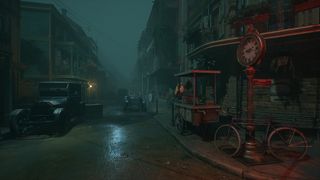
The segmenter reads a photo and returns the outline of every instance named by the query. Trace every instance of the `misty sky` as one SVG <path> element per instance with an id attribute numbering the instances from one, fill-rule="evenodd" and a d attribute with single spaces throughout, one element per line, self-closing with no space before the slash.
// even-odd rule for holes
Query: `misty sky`
<path id="1" fill-rule="evenodd" d="M 27 1 L 50 3 L 55 4 L 58 9 L 62 8 L 66 8 L 69 16 L 82 26 L 85 31 L 97 42 L 99 50 L 99 57 L 101 62 L 106 66 L 110 63 L 112 66 L 106 68 L 112 70 L 116 69 L 117 72 L 122 74 L 128 79 L 132 74 L 134 65 L 137 58 L 137 44 L 142 31 L 145 28 L 148 17 L 151 10 L 153 0 L 29 0 Z"/>

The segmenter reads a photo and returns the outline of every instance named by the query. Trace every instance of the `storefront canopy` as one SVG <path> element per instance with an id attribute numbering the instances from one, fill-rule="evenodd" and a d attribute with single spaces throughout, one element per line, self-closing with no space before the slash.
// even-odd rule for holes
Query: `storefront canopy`
<path id="1" fill-rule="evenodd" d="M 291 48 L 292 46 L 302 48 L 296 44 L 301 44 L 304 48 L 308 47 L 315 48 L 319 47 L 320 33 L 320 24 L 316 24 L 318 25 L 313 25 L 293 28 L 274 31 L 262 33 L 261 34 L 267 42 L 267 53 L 277 52 L 280 45 L 283 48 Z M 221 58 L 221 55 L 225 55 L 227 51 L 230 56 L 230 52 L 236 52 L 236 49 L 242 37 L 235 37 L 221 40 L 213 41 L 202 45 L 196 48 L 187 55 L 190 58 L 209 57 L 213 58 L 217 57 Z"/>

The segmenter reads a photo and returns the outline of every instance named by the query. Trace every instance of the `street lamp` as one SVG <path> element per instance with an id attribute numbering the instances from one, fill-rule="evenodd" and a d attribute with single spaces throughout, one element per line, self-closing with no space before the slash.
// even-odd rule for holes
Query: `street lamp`
<path id="1" fill-rule="evenodd" d="M 94 82 L 90 82 L 90 80 L 87 84 L 88 90 L 88 95 L 90 99 L 91 99 L 93 95 L 93 91 L 95 90 L 95 83 Z"/>

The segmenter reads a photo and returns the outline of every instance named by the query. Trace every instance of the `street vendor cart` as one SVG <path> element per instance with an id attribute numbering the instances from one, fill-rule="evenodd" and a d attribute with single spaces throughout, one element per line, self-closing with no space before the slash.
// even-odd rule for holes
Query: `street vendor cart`
<path id="1" fill-rule="evenodd" d="M 191 71 L 182 72 L 174 75 L 179 78 L 180 82 L 178 83 L 184 85 L 184 92 L 179 95 L 176 99 L 173 104 L 172 111 L 172 121 L 177 128 L 182 135 L 188 128 L 188 127 L 204 125 L 205 126 L 211 123 L 217 122 L 219 118 L 220 107 L 217 103 L 216 98 L 217 95 L 216 90 L 216 75 L 220 74 L 221 72 L 217 70 L 189 70 Z"/>

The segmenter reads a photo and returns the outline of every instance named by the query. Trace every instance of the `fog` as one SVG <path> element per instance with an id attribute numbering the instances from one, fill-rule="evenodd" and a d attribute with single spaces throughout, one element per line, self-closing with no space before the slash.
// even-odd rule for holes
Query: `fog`
<path id="1" fill-rule="evenodd" d="M 80 25 L 81 25 L 85 32 L 95 40 L 98 46 L 98 53 L 100 62 L 103 64 L 107 71 L 120 78 L 121 81 L 126 82 L 130 80 L 137 57 L 137 44 L 141 33 L 145 27 L 152 5 L 152 0 L 27 0 L 31 2 L 53 3 L 60 11 L 63 8 L 67 10 L 67 15 Z"/>

